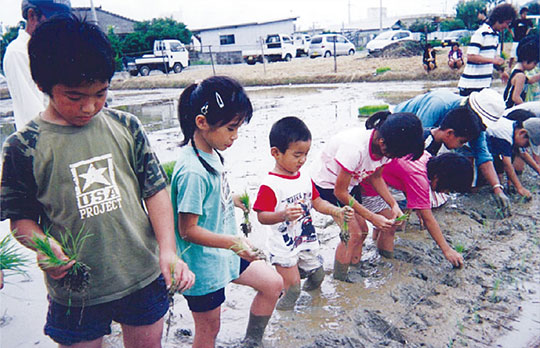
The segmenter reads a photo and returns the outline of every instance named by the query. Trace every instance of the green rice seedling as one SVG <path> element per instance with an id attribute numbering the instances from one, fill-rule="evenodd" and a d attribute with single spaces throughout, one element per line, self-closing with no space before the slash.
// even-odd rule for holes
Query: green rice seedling
<path id="1" fill-rule="evenodd" d="M 376 68 L 376 70 L 375 74 L 377 75 L 381 75 L 386 72 L 391 70 L 391 68 L 386 66 L 384 67 L 380 67 Z"/>
<path id="2" fill-rule="evenodd" d="M 177 285 L 178 287 L 177 281 L 175 277 L 175 270 L 177 258 L 176 260 L 169 265 L 170 269 L 171 279 L 171 285 L 168 290 L 168 299 L 169 303 L 168 316 L 166 320 L 166 338 L 168 339 L 169 332 L 172 321 L 173 312 L 174 304 L 174 296 L 177 291 Z M 191 248 L 191 244 L 187 248 L 182 251 L 178 257 L 181 258 L 183 254 L 187 252 Z"/>
<path id="3" fill-rule="evenodd" d="M 20 247 L 14 242 L 11 234 L 7 234 L 0 242 L 0 271 L 10 271 L 22 274 L 26 274 L 25 268 L 29 261 L 27 257 L 20 251 Z"/>
<path id="4" fill-rule="evenodd" d="M 267 260 L 267 258 L 263 251 L 261 249 L 254 247 L 247 246 L 241 238 L 236 238 L 235 243 L 229 249 L 234 251 L 237 255 L 245 251 L 249 251 L 254 253 L 256 254 L 256 258 L 262 260 Z"/>
<path id="5" fill-rule="evenodd" d="M 387 104 L 382 104 L 378 105 L 368 105 L 358 108 L 359 116 L 369 116 L 377 112 L 381 111 L 385 111 L 389 109 L 389 105 Z"/>
<path id="6" fill-rule="evenodd" d="M 349 240 L 350 240 L 350 236 L 348 222 L 344 220 L 343 223 L 343 225 L 340 232 L 340 240 L 346 245 L 347 245 Z M 348 205 L 352 208 L 354 204 L 354 200 L 355 199 L 351 198 Z"/>
<path id="7" fill-rule="evenodd" d="M 464 245 L 460 244 L 461 243 L 456 243 L 456 246 L 455 244 L 454 248 L 458 253 L 463 254 L 465 252 L 465 248 Z"/>
<path id="8" fill-rule="evenodd" d="M 169 161 L 171 162 L 166 162 L 162 164 L 162 166 L 167 176 L 167 180 L 170 185 L 171 182 L 173 173 L 176 162 L 177 161 Z"/>
<path id="9" fill-rule="evenodd" d="M 239 198 L 242 203 L 247 209 L 247 210 L 243 212 L 244 216 L 244 220 L 241 224 L 241 229 L 243 233 L 246 237 L 250 234 L 252 230 L 252 226 L 249 220 L 249 213 L 251 209 L 249 196 L 247 192 L 244 192 L 243 194 L 239 196 Z"/>
<path id="10" fill-rule="evenodd" d="M 41 238 L 35 234 L 32 238 L 32 246 L 37 250 L 47 256 L 46 260 L 40 261 L 45 268 L 62 266 L 67 264 L 74 260 L 75 262 L 62 279 L 61 284 L 63 288 L 70 292 L 83 292 L 88 288 L 90 277 L 90 267 L 83 263 L 76 260 L 79 258 L 82 247 L 86 239 L 92 236 L 91 234 L 83 234 L 83 227 L 77 234 L 72 234 L 66 230 L 61 236 L 59 243 L 68 259 L 67 261 L 59 259 L 54 253 L 51 246 L 49 238 L 53 238 L 46 228 L 44 231 L 46 238 Z"/>
<path id="11" fill-rule="evenodd" d="M 499 288 L 501 281 L 501 279 L 496 279 L 494 282 L 491 296 L 489 300 L 490 302 L 495 303 L 499 302 L 500 300 L 499 296 L 497 296 L 497 292 Z"/>
<path id="12" fill-rule="evenodd" d="M 395 219 L 395 222 L 399 222 L 408 221 L 408 220 L 410 216 L 410 214 L 408 213 L 406 213 L 400 216 Z"/>

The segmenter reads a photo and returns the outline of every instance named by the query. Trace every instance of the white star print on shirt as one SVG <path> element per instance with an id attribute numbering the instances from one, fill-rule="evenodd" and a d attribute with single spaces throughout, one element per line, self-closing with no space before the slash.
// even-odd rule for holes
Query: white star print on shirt
<path id="1" fill-rule="evenodd" d="M 109 181 L 105 178 L 103 174 L 107 169 L 108 168 L 102 168 L 96 169 L 93 164 L 90 164 L 87 173 L 78 175 L 84 178 L 85 182 L 84 186 L 82 190 L 83 192 L 87 189 L 94 183 L 100 183 L 106 185 L 110 185 Z"/>

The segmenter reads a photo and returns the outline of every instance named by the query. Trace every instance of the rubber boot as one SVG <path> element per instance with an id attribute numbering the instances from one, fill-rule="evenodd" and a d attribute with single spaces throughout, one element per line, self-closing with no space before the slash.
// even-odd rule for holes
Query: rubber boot
<path id="1" fill-rule="evenodd" d="M 385 250 L 381 249 L 377 249 L 379 254 L 383 257 L 389 259 L 393 259 L 394 257 L 394 252 L 392 251 Z"/>
<path id="2" fill-rule="evenodd" d="M 300 284 L 295 284 L 290 286 L 288 290 L 285 293 L 278 301 L 276 307 L 276 309 L 281 310 L 292 310 L 294 307 L 298 298 L 300 295 Z"/>
<path id="3" fill-rule="evenodd" d="M 337 280 L 343 281 L 347 281 L 348 277 L 348 272 L 349 264 L 343 264 L 339 263 L 341 262 L 335 261 L 334 266 L 333 278 Z"/>
<path id="4" fill-rule="evenodd" d="M 303 290 L 307 291 L 311 291 L 319 288 L 323 280 L 325 275 L 324 270 L 322 266 L 320 266 L 320 267 L 314 270 L 308 277 L 303 286 Z"/>
<path id="5" fill-rule="evenodd" d="M 243 348 L 254 348 L 263 347 L 262 340 L 264 333 L 266 327 L 271 316 L 257 316 L 250 312 L 250 314 L 246 334 L 241 346 Z"/>

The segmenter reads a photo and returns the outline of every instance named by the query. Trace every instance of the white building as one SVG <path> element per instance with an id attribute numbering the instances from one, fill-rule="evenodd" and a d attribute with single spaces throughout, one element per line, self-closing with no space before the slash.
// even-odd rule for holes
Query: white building
<path id="1" fill-rule="evenodd" d="M 289 35 L 296 31 L 296 21 L 298 17 L 292 17 L 283 19 L 265 22 L 255 22 L 242 24 L 191 30 L 200 42 L 201 46 L 203 52 L 208 52 L 210 48 L 212 53 L 223 52 L 235 52 L 239 51 L 260 49 L 261 42 L 261 38 L 265 39 L 268 34 L 284 33 Z"/>

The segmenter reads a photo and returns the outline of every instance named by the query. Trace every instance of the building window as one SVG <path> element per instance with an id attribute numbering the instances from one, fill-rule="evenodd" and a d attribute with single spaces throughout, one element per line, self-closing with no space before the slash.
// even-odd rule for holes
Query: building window
<path id="1" fill-rule="evenodd" d="M 234 34 L 230 34 L 232 35 L 220 35 L 220 45 L 228 45 L 235 44 L 235 39 Z"/>

